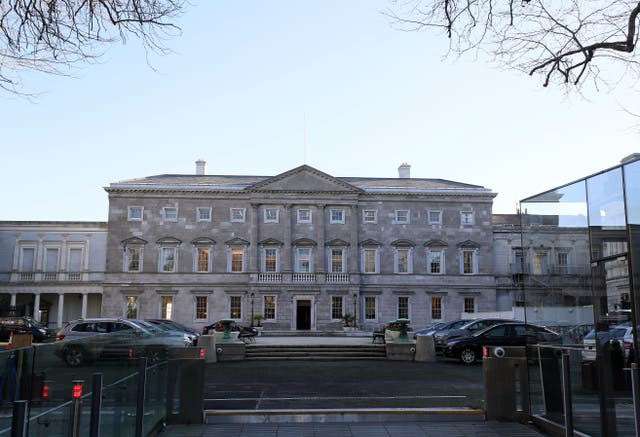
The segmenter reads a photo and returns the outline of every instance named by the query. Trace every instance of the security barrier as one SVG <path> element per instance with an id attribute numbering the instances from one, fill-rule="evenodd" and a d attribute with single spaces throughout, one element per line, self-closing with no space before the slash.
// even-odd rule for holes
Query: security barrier
<path id="1" fill-rule="evenodd" d="M 527 364 L 526 360 L 525 347 L 483 347 L 483 374 L 485 398 L 485 408 L 487 420 L 500 420 L 521 421 L 528 418 L 530 410 L 529 403 Z"/>

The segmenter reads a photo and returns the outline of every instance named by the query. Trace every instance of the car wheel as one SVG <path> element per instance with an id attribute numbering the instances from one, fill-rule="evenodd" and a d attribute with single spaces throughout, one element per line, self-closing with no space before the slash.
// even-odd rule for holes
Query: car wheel
<path id="1" fill-rule="evenodd" d="M 471 348 L 468 347 L 463 349 L 460 355 L 460 358 L 463 363 L 467 364 L 471 364 L 475 363 L 477 357 L 476 356 L 476 352 Z"/>
<path id="2" fill-rule="evenodd" d="M 85 352 L 81 347 L 77 346 L 69 346 L 66 350 L 64 357 L 66 364 L 71 367 L 77 367 L 81 365 L 85 360 Z"/>

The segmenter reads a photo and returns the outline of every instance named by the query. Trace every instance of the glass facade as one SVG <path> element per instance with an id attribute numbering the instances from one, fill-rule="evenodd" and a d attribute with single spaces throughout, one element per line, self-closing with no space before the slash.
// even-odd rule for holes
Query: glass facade
<path id="1" fill-rule="evenodd" d="M 520 203 L 521 245 L 512 253 L 514 283 L 517 287 L 514 300 L 524 302 L 526 322 L 548 326 L 563 335 L 562 345 L 534 347 L 530 352 L 537 358 L 529 368 L 529 388 L 532 414 L 593 436 L 636 435 L 636 420 L 640 407 L 632 392 L 632 369 L 637 363 L 638 340 L 637 330 L 640 299 L 635 298 L 633 290 L 640 288 L 640 160 L 634 160 L 573 183 L 525 199 Z M 563 403 L 563 387 L 571 392 L 571 410 L 565 414 Z M 562 362 L 569 371 L 570 379 L 562 379 Z"/>

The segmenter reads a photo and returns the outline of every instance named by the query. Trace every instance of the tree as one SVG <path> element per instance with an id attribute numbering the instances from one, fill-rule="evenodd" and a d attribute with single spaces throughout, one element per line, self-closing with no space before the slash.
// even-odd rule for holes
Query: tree
<path id="1" fill-rule="evenodd" d="M 166 37 L 178 31 L 178 27 L 171 22 L 183 9 L 183 0 L 0 0 L 0 87 L 9 92 L 22 93 L 20 75 L 21 70 L 35 70 L 51 74 L 66 74 L 75 63 L 93 60 L 99 57 L 104 46 L 117 40 L 124 42 L 130 37 L 140 38 L 145 49 L 164 53 L 163 41 Z"/>
<path id="2" fill-rule="evenodd" d="M 394 22 L 406 30 L 419 30 L 427 28 L 442 29 L 450 41 L 450 51 L 459 55 L 474 50 L 486 51 L 501 65 L 523 71 L 532 76 L 539 75 L 545 87 L 552 83 L 572 84 L 579 86 L 589 79 L 597 84 L 611 81 L 612 65 L 619 64 L 623 67 L 620 71 L 633 74 L 636 79 L 640 70 L 636 51 L 638 16 L 640 12 L 640 2 L 627 0 L 395 0 L 397 8 L 386 13 Z"/>

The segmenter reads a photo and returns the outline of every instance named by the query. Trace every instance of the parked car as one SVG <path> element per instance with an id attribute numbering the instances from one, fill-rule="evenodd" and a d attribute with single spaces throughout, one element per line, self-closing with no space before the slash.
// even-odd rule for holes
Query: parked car
<path id="1" fill-rule="evenodd" d="M 459 319 L 454 321 L 446 322 L 439 322 L 429 327 L 416 331 L 414 335 L 415 340 L 417 335 L 435 335 L 437 332 L 448 329 L 454 329 L 462 326 L 472 320 L 470 319 Z"/>
<path id="2" fill-rule="evenodd" d="M 594 328 L 583 338 L 583 349 L 581 353 L 583 361 L 595 361 L 597 353 L 596 348 L 596 340 L 599 340 L 602 344 L 613 341 L 618 341 L 620 345 L 624 350 L 625 358 L 628 359 L 633 342 L 631 321 L 616 326 L 606 331 L 599 332 L 597 336 Z"/>
<path id="3" fill-rule="evenodd" d="M 161 335 L 165 333 L 169 333 L 171 335 L 182 335 L 185 341 L 189 346 L 193 346 L 197 343 L 197 339 L 198 335 L 196 335 L 189 333 L 170 324 L 156 323 L 147 320 L 135 319 L 134 321 L 139 324 L 145 327 L 151 331 Z"/>
<path id="4" fill-rule="evenodd" d="M 47 328 L 39 322 L 28 316 L 19 316 L 17 317 L 4 317 L 0 318 L 0 341 L 8 341 L 11 333 L 18 334 L 32 334 L 34 342 L 41 342 L 55 339 L 55 330 Z"/>
<path id="5" fill-rule="evenodd" d="M 98 359 L 117 358 L 125 358 L 135 356 L 145 356 L 152 362 L 162 359 L 166 354 L 168 348 L 177 348 L 191 346 L 190 340 L 183 333 L 164 331 L 136 320 L 103 318 L 101 319 L 80 319 L 68 322 L 58 333 L 55 354 L 65 361 L 68 366 L 75 367 Z"/>
<path id="6" fill-rule="evenodd" d="M 462 363 L 472 364 L 478 359 L 482 357 L 482 350 L 483 346 L 525 346 L 529 344 L 550 343 L 561 343 L 562 339 L 559 334 L 543 327 L 522 322 L 516 323 L 502 323 L 494 325 L 481 331 L 477 332 L 470 336 L 458 337 L 447 341 L 444 347 L 444 357 L 459 359 Z"/>
<path id="7" fill-rule="evenodd" d="M 442 329 L 434 334 L 434 343 L 436 352 L 442 352 L 445 344 L 450 339 L 458 337 L 468 336 L 499 323 L 520 322 L 515 320 L 496 318 L 485 318 L 483 319 L 478 319 L 469 321 L 461 326 L 458 326 L 454 328 Z"/>
<path id="8" fill-rule="evenodd" d="M 152 324 L 159 326 L 163 325 L 177 331 L 183 332 L 189 335 L 192 340 L 193 346 L 197 345 L 198 337 L 199 339 L 200 334 L 197 330 L 193 328 L 168 319 L 146 319 L 145 321 Z"/>

